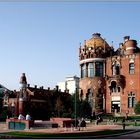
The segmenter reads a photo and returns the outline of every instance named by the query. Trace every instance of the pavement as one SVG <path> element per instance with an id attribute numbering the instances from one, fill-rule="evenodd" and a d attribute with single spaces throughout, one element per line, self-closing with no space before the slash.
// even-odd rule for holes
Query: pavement
<path id="1" fill-rule="evenodd" d="M 27 130 L 13 130 L 9 129 L 6 127 L 6 123 L 0 123 L 0 133 L 9 132 L 17 131 L 30 132 L 34 132 L 49 133 L 76 133 L 89 132 L 93 132 L 110 129 L 112 130 L 113 129 L 123 129 L 121 125 L 112 125 L 114 124 L 108 125 L 104 125 L 98 124 L 100 125 L 91 124 L 87 124 L 87 127 L 82 129 L 79 132 L 79 129 L 69 128 L 52 128 L 36 129 L 32 128 Z M 122 133 L 123 136 L 123 134 L 130 133 L 134 133 L 138 131 L 140 131 L 140 127 L 138 126 L 126 126 L 126 128 L 124 129 L 128 129 L 132 130 L 129 132 L 125 132 L 125 131 Z M 108 136 L 95 136 L 95 138 L 103 138 Z M 118 136 L 116 135 L 118 134 L 112 134 L 115 136 Z M 122 134 L 120 134 L 117 135 L 120 135 L 121 135 Z M 94 138 L 93 136 L 92 138 Z"/>
<path id="2" fill-rule="evenodd" d="M 35 132 L 55 133 L 69 133 L 74 132 L 72 133 L 77 132 L 75 133 L 80 132 L 94 131 L 98 131 L 108 129 L 121 129 L 121 126 L 119 125 L 102 125 L 88 124 L 86 128 L 81 128 L 79 132 L 79 129 L 69 128 L 39 128 L 37 129 L 31 128 L 27 130 L 18 130 L 20 131 Z M 0 132 L 5 132 L 18 131 L 16 130 L 9 129 L 6 127 L 6 123 L 0 123 Z"/>

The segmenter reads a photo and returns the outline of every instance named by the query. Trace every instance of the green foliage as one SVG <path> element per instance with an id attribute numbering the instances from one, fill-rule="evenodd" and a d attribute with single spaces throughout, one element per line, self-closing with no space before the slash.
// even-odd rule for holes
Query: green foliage
<path id="1" fill-rule="evenodd" d="M 0 98 L 0 113 L 2 113 L 2 106 L 3 108 L 2 101 L 3 101 L 1 97 Z"/>
<path id="2" fill-rule="evenodd" d="M 0 120 L 5 120 L 9 114 L 9 112 L 7 108 L 4 108 L 2 111 L 1 115 L 0 116 Z"/>
<path id="3" fill-rule="evenodd" d="M 86 100 L 80 100 L 78 91 L 77 93 L 73 94 L 72 98 L 73 102 L 73 111 L 72 115 L 74 119 L 75 115 L 76 115 L 77 119 L 78 117 L 82 118 L 82 117 L 86 118 L 90 118 L 91 114 L 91 107 L 88 101 Z"/>
<path id="4" fill-rule="evenodd" d="M 80 107 L 81 111 L 80 113 L 81 117 L 88 118 L 90 117 L 92 112 L 90 111 L 92 110 L 90 105 L 88 101 L 86 100 L 82 100 L 81 103 L 81 109 Z"/>
<path id="5" fill-rule="evenodd" d="M 138 101 L 135 106 L 134 109 L 135 114 L 140 114 L 140 101 Z"/>

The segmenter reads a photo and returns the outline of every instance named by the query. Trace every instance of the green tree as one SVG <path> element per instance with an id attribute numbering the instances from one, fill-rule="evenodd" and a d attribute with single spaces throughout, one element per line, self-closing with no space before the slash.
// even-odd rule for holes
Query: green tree
<path id="1" fill-rule="evenodd" d="M 57 113 L 58 117 L 60 117 L 61 113 L 63 110 L 63 103 L 60 98 L 59 96 L 56 101 L 55 108 L 55 109 Z"/>
<path id="2" fill-rule="evenodd" d="M 135 106 L 134 109 L 135 114 L 140 114 L 140 101 L 138 101 Z"/>
<path id="3" fill-rule="evenodd" d="M 86 118 L 91 116 L 91 107 L 88 101 L 86 100 L 88 99 L 83 100 L 79 98 L 79 93 L 78 92 L 74 94 L 73 94 L 72 98 L 73 104 L 73 114 L 72 112 L 73 115 L 71 116 L 75 117 L 76 114 L 76 118 L 79 117 L 81 118 L 82 117 Z"/>
<path id="4" fill-rule="evenodd" d="M 81 103 L 81 117 L 88 118 L 91 116 L 92 110 L 92 109 L 88 101 L 86 100 L 82 100 Z"/>

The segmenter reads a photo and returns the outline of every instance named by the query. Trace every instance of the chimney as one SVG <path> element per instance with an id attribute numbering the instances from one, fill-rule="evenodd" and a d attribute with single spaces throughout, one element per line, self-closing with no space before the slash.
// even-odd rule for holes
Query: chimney
<path id="1" fill-rule="evenodd" d="M 119 43 L 119 47 L 122 48 L 123 44 L 124 43 Z"/>
<path id="2" fill-rule="evenodd" d="M 37 86 L 37 85 L 35 85 L 34 87 L 36 90 Z"/>
<path id="3" fill-rule="evenodd" d="M 130 39 L 130 36 L 125 36 L 124 39 L 124 43 Z"/>
<path id="4" fill-rule="evenodd" d="M 27 87 L 30 87 L 30 84 L 28 84 Z"/>
<path id="5" fill-rule="evenodd" d="M 50 87 L 48 87 L 48 92 L 50 89 Z"/>
<path id="6" fill-rule="evenodd" d="M 59 89 L 59 86 L 57 84 L 56 86 L 56 91 L 60 90 Z"/>

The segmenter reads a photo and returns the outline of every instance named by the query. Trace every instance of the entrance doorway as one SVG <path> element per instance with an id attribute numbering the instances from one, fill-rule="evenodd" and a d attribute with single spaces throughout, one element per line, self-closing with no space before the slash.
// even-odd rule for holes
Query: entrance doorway
<path id="1" fill-rule="evenodd" d="M 118 113 L 120 112 L 120 101 L 112 101 L 111 104 L 111 112 L 115 112 L 115 110 L 117 114 Z"/>

